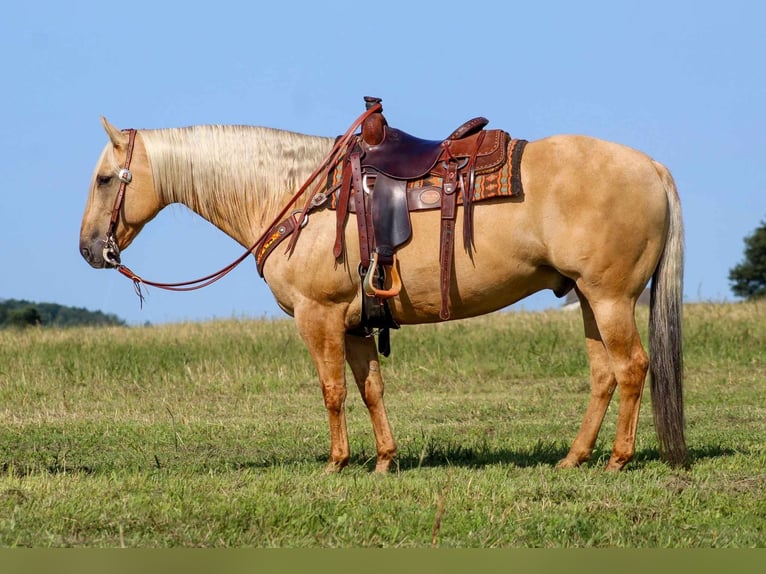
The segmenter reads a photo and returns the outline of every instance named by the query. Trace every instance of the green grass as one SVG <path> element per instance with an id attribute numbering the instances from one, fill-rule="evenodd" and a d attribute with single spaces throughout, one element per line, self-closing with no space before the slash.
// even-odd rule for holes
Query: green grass
<path id="1" fill-rule="evenodd" d="M 353 387 L 347 405 L 353 462 L 340 475 L 323 475 L 329 447 L 327 420 L 313 366 L 290 321 L 236 321 L 130 328 L 0 331 L 0 546 L 408 547 L 766 547 L 766 303 L 687 305 L 685 315 L 687 436 L 693 461 L 690 470 L 673 470 L 659 460 L 647 391 L 639 425 L 636 459 L 619 475 L 601 471 L 611 451 L 617 399 L 608 413 L 592 463 L 573 471 L 553 470 L 576 433 L 589 394 L 580 314 L 563 312 L 497 314 L 469 321 L 404 328 L 392 334 L 393 355 L 383 361 L 387 405 L 401 455 L 389 476 L 373 475 L 375 449 L 368 415 Z"/>

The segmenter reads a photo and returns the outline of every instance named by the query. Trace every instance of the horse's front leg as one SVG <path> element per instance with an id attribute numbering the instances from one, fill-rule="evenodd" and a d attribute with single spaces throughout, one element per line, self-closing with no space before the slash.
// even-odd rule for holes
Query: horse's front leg
<path id="1" fill-rule="evenodd" d="M 295 318 L 299 332 L 310 353 L 319 375 L 325 405 L 329 416 L 330 438 L 330 458 L 325 472 L 337 472 L 349 463 L 350 453 L 345 412 L 346 387 L 345 374 L 345 330 L 343 309 L 336 307 L 327 307 L 310 304 L 301 309 L 296 309 Z"/>
<path id="2" fill-rule="evenodd" d="M 388 471 L 396 453 L 396 446 L 383 401 L 384 387 L 374 338 L 346 335 L 346 357 L 352 371 L 363 400 L 370 414 L 376 445 L 377 453 L 376 472 L 384 473 Z"/>

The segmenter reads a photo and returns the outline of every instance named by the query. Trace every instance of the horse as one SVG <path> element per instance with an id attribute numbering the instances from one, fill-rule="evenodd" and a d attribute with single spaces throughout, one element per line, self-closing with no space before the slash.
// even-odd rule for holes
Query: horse
<path id="1" fill-rule="evenodd" d="M 583 135 L 557 135 L 527 142 L 521 162 L 522 197 L 493 199 L 473 205 L 473 249 L 455 249 L 449 288 L 450 320 L 469 318 L 499 310 L 545 288 L 561 296 L 574 289 L 580 302 L 590 374 L 590 397 L 582 422 L 569 450 L 556 468 L 574 468 L 589 460 L 614 390 L 619 390 L 619 406 L 614 443 L 605 470 L 618 471 L 634 458 L 639 410 L 646 377 L 650 373 L 654 424 L 662 459 L 672 466 L 688 466 L 683 407 L 682 296 L 684 242 L 680 198 L 670 170 L 644 153 L 623 145 Z M 275 215 L 333 146 L 336 139 L 256 126 L 214 125 L 121 131 L 101 117 L 108 139 L 94 170 L 80 230 L 80 253 L 93 268 L 120 268 L 120 255 L 150 220 L 169 204 L 183 204 L 249 250 L 274 222 Z M 263 264 L 262 273 L 280 308 L 292 317 L 316 367 L 329 420 L 330 452 L 326 472 L 337 472 L 349 463 L 350 454 L 345 413 L 347 394 L 345 367 L 347 362 L 372 422 L 377 454 L 375 472 L 388 472 L 398 452 L 385 406 L 379 353 L 373 337 L 359 335 L 362 307 L 358 231 L 355 225 L 344 226 L 345 250 L 338 258 L 331 249 L 337 233 L 335 214 L 328 209 L 316 209 L 303 220 L 301 232 L 289 250 L 275 251 Z M 391 314 L 399 325 L 440 322 L 439 211 L 412 212 L 412 236 L 396 253 L 402 290 L 388 302 Z M 635 303 L 651 279 L 649 356 L 642 346 L 635 318 Z"/>

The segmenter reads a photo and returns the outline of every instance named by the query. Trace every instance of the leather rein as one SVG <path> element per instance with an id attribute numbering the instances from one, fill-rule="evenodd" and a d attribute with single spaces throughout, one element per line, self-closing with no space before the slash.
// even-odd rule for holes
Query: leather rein
<path id="1" fill-rule="evenodd" d="M 354 132 L 368 116 L 380 110 L 383 106 L 379 103 L 365 111 L 349 128 L 344 135 L 336 139 L 334 146 L 322 162 L 276 216 L 273 221 L 250 247 L 234 261 L 216 272 L 197 279 L 174 283 L 164 283 L 152 281 L 143 278 L 119 261 L 119 250 L 115 236 L 119 215 L 123 208 L 126 190 L 133 178 L 130 169 L 137 130 L 133 129 L 126 130 L 129 138 L 126 153 L 125 165 L 117 172 L 120 183 L 105 236 L 103 254 L 106 261 L 114 266 L 123 275 L 132 280 L 137 294 L 143 302 L 144 296 L 140 286 L 145 285 L 171 291 L 190 291 L 203 288 L 221 279 L 239 265 L 257 249 L 260 244 L 264 242 L 271 231 L 286 215 L 291 208 L 306 191 L 320 176 L 325 176 L 339 161 L 344 149 L 354 136 Z M 319 186 L 325 184 L 322 177 L 308 198 L 303 209 L 295 210 L 293 214 L 300 213 L 298 221 L 302 222 L 298 227 L 302 227 L 307 220 L 309 210 L 313 207 L 312 200 L 319 190 Z M 288 254 L 294 246 L 298 236 L 297 231 L 293 236 L 288 248 Z"/>

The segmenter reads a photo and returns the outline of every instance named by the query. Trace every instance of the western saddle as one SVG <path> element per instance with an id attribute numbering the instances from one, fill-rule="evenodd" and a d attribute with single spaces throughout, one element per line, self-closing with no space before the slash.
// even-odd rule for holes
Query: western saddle
<path id="1" fill-rule="evenodd" d="M 379 350 L 386 357 L 390 351 L 389 328 L 399 328 L 389 310 L 387 300 L 398 295 L 402 286 L 396 263 L 396 250 L 410 239 L 412 232 L 410 212 L 429 209 L 442 211 L 439 247 L 441 303 L 440 318 L 450 319 L 450 287 L 454 254 L 455 226 L 458 205 L 463 205 L 463 243 L 467 253 L 472 254 L 473 225 L 472 210 L 474 201 L 501 196 L 514 196 L 522 194 L 520 163 L 526 141 L 513 139 L 503 130 L 485 130 L 487 118 L 477 117 L 464 123 L 443 140 L 421 139 L 389 126 L 383 114 L 380 98 L 365 97 L 366 109 L 378 106 L 378 111 L 368 115 L 362 124 L 361 131 L 349 144 L 343 159 L 328 176 L 327 190 L 314 196 L 311 201 L 312 209 L 327 204 L 336 211 L 336 238 L 332 251 L 337 259 L 342 258 L 345 225 L 350 213 L 355 213 L 359 237 L 361 259 L 359 268 L 363 289 L 362 323 L 355 332 L 369 336 L 377 329 L 379 334 Z M 283 238 L 300 228 L 303 223 L 292 216 L 274 227 L 274 241 L 264 242 L 255 254 L 259 272 L 266 257 Z"/>

